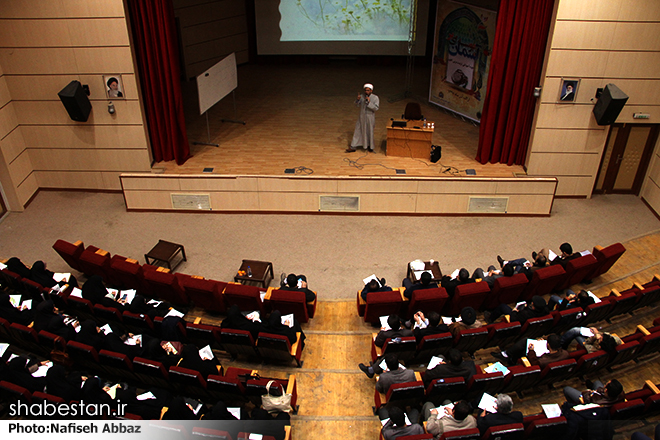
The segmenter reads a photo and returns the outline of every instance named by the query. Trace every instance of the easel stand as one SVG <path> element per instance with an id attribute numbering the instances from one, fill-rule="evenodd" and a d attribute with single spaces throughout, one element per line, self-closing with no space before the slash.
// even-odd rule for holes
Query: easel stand
<path id="1" fill-rule="evenodd" d="M 235 90 L 232 90 L 232 95 L 234 110 L 234 117 L 235 119 L 221 119 L 221 122 L 226 122 L 237 123 L 241 124 L 246 125 L 246 121 L 236 119 L 237 118 L 236 101 L 235 94 Z"/>
<path id="2" fill-rule="evenodd" d="M 211 143 L 210 132 L 210 128 L 208 116 L 208 112 L 205 112 L 207 129 L 207 136 L 208 142 L 200 142 L 196 141 L 192 142 L 194 146 L 195 145 L 206 145 L 210 146 L 219 147 L 219 144 L 213 143 Z"/>

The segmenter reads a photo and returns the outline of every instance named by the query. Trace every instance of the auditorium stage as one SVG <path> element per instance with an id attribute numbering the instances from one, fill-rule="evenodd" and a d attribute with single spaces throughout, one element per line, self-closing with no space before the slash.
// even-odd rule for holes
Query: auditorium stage
<path id="1" fill-rule="evenodd" d="M 178 209 L 219 211 L 301 212 L 319 212 L 330 206 L 332 210 L 379 214 L 399 213 L 406 214 L 494 214 L 549 215 L 556 186 L 555 178 L 527 178 L 523 167 L 498 164 L 482 165 L 475 160 L 479 127 L 428 103 L 429 69 L 417 68 L 411 98 L 396 100 L 404 92 L 405 66 L 359 64 L 355 62 L 338 61 L 325 64 L 249 65 L 238 66 L 238 85 L 234 100 L 231 94 L 208 111 L 210 140 L 205 116 L 199 115 L 195 81 L 184 83 L 184 107 L 192 157 L 179 167 L 173 161 L 154 164 L 151 175 L 124 175 L 121 180 L 128 208 L 136 210 L 165 210 Z M 386 155 L 386 127 L 391 118 L 401 118 L 406 102 L 419 101 L 426 120 L 436 122 L 432 144 L 442 146 L 442 157 L 439 162 Z M 380 97 L 380 108 L 376 115 L 375 137 L 379 146 L 374 153 L 346 153 L 358 115 L 354 100 L 365 82 L 374 83 L 374 93 Z M 180 193 L 189 194 L 193 197 L 175 203 L 171 195 Z M 326 196 L 353 197 L 349 200 L 333 199 L 329 206 L 321 199 Z M 220 146 L 192 145 L 195 141 L 204 143 L 209 141 Z M 222 118 L 242 120 L 246 123 L 222 122 Z M 297 168 L 297 174 L 284 174 L 286 168 Z M 466 176 L 465 169 L 475 169 L 476 176 Z M 396 169 L 405 170 L 405 174 L 397 174 Z M 213 168 L 210 173 L 203 173 L 205 168 Z"/>

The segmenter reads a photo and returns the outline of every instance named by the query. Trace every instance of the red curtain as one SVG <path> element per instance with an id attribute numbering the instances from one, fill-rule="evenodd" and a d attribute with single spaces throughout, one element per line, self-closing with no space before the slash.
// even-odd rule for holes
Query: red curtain
<path id="1" fill-rule="evenodd" d="M 489 162 L 524 165 L 536 101 L 533 95 L 533 89 L 538 86 L 546 48 L 547 38 L 553 12 L 554 0 L 501 0 L 498 15 L 494 45 L 487 88 L 480 128 L 479 144 L 476 160 L 483 164 Z"/>
<path id="2" fill-rule="evenodd" d="M 180 85 L 179 61 L 173 5 L 171 1 L 151 0 L 129 0 L 129 7 L 143 100 L 154 160 L 157 162 L 175 160 L 178 165 L 182 164 L 191 156 L 186 132 L 182 96 Z"/>

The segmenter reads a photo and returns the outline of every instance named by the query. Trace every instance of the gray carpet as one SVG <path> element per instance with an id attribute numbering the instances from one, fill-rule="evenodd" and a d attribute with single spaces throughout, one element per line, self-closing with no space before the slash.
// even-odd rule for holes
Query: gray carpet
<path id="1" fill-rule="evenodd" d="M 68 267 L 51 247 L 60 238 L 71 242 L 79 240 L 117 254 L 144 262 L 144 254 L 160 239 L 184 244 L 188 259 L 176 271 L 227 281 L 231 281 L 242 259 L 272 261 L 278 278 L 280 271 L 307 274 L 310 287 L 319 293 L 319 300 L 354 299 L 362 279 L 374 273 L 387 279 L 390 285 L 398 287 L 405 275 L 407 262 L 414 259 L 436 259 L 445 274 L 461 266 L 470 270 L 496 263 L 498 253 L 507 259 L 529 256 L 530 252 L 547 246 L 556 251 L 562 242 L 569 241 L 576 250 L 590 249 L 597 244 L 605 246 L 618 241 L 622 242 L 660 230 L 660 223 L 638 197 L 623 195 L 596 196 L 591 199 L 556 199 L 551 216 L 546 218 L 508 217 L 436 217 L 190 213 L 126 213 L 122 194 L 41 191 L 24 213 L 10 213 L 0 224 L 0 258 L 18 257 L 28 265 L 41 258 L 53 271 L 69 271 Z"/>

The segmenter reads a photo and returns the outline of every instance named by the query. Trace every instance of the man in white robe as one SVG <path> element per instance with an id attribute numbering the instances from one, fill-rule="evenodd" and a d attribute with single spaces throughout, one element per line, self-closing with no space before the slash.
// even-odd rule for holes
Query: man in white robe
<path id="1" fill-rule="evenodd" d="M 345 152 L 355 152 L 358 147 L 363 148 L 373 153 L 375 144 L 374 138 L 375 113 L 379 108 L 379 99 L 377 95 L 373 94 L 373 85 L 368 83 L 364 85 L 364 94 L 359 94 L 355 103 L 360 109 L 359 117 L 355 127 L 354 135 L 350 146 Z"/>

